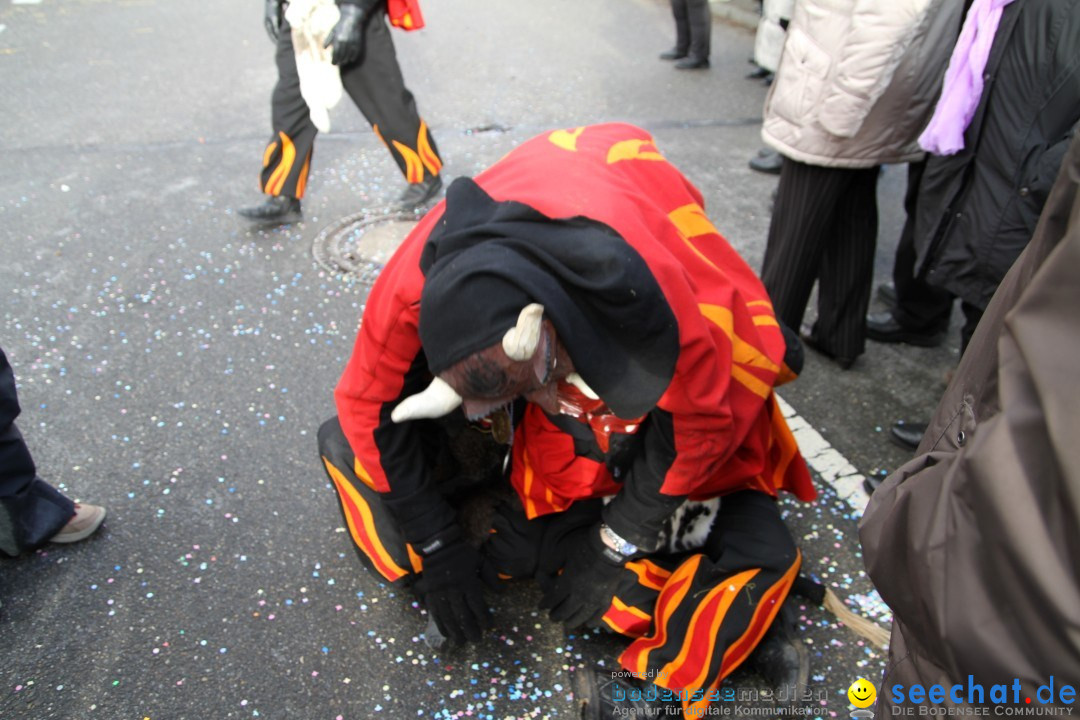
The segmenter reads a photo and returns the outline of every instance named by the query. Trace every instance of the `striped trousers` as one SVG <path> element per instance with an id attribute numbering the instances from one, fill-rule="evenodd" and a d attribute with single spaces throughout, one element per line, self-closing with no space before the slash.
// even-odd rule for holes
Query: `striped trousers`
<path id="1" fill-rule="evenodd" d="M 816 166 L 784 158 L 761 275 L 764 284 L 772 300 L 777 318 L 792 328 L 800 328 L 814 283 L 818 280 L 818 312 L 814 330 L 819 345 L 837 357 L 854 358 L 863 353 L 865 345 L 865 317 L 870 298 L 878 222 L 876 190 L 879 167 L 850 169 Z"/>
<path id="2" fill-rule="evenodd" d="M 678 554 L 659 554 L 629 561 L 601 624 L 633 640 L 619 656 L 621 667 L 666 689 L 682 701 L 687 716 L 699 716 L 724 678 L 744 662 L 763 637 L 788 594 L 802 564 L 800 554 L 773 498 L 752 489 L 723 496 L 712 527 L 701 549 Z M 423 570 L 422 560 L 407 544 L 379 494 L 353 471 L 355 460 L 335 418 L 320 428 L 319 443 L 324 465 L 337 491 L 345 521 L 363 564 L 381 580 L 407 587 Z M 482 550 L 505 581 L 535 578 L 544 589 L 561 569 L 551 565 L 550 556 L 556 554 L 560 539 L 601 520 L 601 500 L 576 501 L 568 510 L 528 520 L 517 496 L 496 506 Z"/>
<path id="3" fill-rule="evenodd" d="M 365 20 L 363 53 L 358 60 L 339 69 L 344 89 L 384 143 L 408 183 L 418 183 L 439 173 L 442 163 L 433 139 L 426 125 L 419 116 L 414 98 L 405 85 L 384 13 L 378 11 Z M 276 61 L 279 77 L 273 92 L 271 105 L 273 134 L 265 150 L 259 186 L 266 195 L 302 198 L 306 188 L 317 130 L 310 118 L 309 107 L 302 96 L 290 26 L 286 23 L 282 28 L 276 51 Z"/>

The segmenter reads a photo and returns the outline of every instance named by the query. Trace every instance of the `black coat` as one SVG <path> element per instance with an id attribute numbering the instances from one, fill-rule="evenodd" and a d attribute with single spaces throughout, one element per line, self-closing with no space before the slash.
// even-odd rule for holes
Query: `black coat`
<path id="1" fill-rule="evenodd" d="M 953 156 L 929 156 L 920 187 L 916 213 L 917 270 L 930 284 L 942 287 L 979 308 L 985 308 L 1000 281 L 1032 237 L 1039 216 L 1080 117 L 1080 0 L 1017 0 L 1005 8 L 985 70 L 986 83 L 977 110 L 965 134 L 965 148 Z"/>

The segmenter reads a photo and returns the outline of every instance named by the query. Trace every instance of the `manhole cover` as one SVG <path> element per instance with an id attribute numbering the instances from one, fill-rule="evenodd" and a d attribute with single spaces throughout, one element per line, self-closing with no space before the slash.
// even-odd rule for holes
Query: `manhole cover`
<path id="1" fill-rule="evenodd" d="M 368 280 L 373 280 L 418 221 L 417 215 L 410 212 L 397 212 L 384 214 L 357 213 L 343 218 L 324 228 L 314 239 L 312 251 L 316 262 L 329 272 L 353 275 Z"/>

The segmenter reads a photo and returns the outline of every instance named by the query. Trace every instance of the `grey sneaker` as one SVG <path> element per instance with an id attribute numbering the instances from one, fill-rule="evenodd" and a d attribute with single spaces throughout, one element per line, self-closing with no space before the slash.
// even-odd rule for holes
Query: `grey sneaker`
<path id="1" fill-rule="evenodd" d="M 75 514 L 67 524 L 55 535 L 49 540 L 54 543 L 74 543 L 85 539 L 98 530 L 106 515 L 106 509 L 100 506 L 75 503 Z"/>

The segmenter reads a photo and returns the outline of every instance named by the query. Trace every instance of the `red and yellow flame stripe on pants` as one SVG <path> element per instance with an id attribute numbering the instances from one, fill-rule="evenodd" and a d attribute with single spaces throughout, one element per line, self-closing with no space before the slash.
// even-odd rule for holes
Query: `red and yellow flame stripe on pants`
<path id="1" fill-rule="evenodd" d="M 701 718 L 712 689 L 747 659 L 767 631 L 789 591 L 801 565 L 801 556 L 773 498 L 757 490 L 744 490 L 721 497 L 719 511 L 703 547 L 695 552 L 672 556 L 659 555 L 627 562 L 623 578 L 602 621 L 612 630 L 635 639 L 619 656 L 621 667 L 672 691 L 670 696 L 681 699 L 685 715 Z M 496 534 L 488 541 L 488 556 L 498 569 L 516 554 L 508 548 L 530 534 L 520 528 L 540 522 L 559 522 L 555 513 L 516 525 L 509 542 Z M 538 552 L 549 543 L 536 543 L 532 551 Z M 599 505 L 594 509 L 599 520 Z"/>
<path id="2" fill-rule="evenodd" d="M 367 569 L 392 583 L 406 584 L 423 568 L 421 559 L 404 540 L 401 532 L 349 446 L 336 417 L 324 422 L 318 432 L 318 443 L 324 467 L 336 491 L 347 530 L 362 562 Z"/>
<path id="3" fill-rule="evenodd" d="M 636 638 L 618 659 L 623 667 L 675 692 L 685 710 L 702 711 L 707 705 L 710 691 L 747 659 L 767 631 L 789 591 L 801 565 L 801 556 L 780 516 L 776 501 L 761 492 L 749 490 L 722 497 L 718 516 L 702 550 L 678 562 L 644 559 L 626 564 L 633 576 L 619 589 L 603 621 L 614 630 Z"/>
<path id="4" fill-rule="evenodd" d="M 363 54 L 359 60 L 340 69 L 344 89 L 387 147 L 408 182 L 416 183 L 439 173 L 442 163 L 434 141 L 425 123 L 421 120 L 412 94 L 405 85 L 384 13 L 377 13 L 366 21 Z M 281 33 L 276 52 L 276 61 L 279 77 L 272 96 L 272 135 L 265 150 L 260 181 L 261 190 L 268 195 L 302 198 L 305 192 L 317 130 L 310 118 L 308 105 L 302 98 L 290 28 L 286 25 Z"/>

